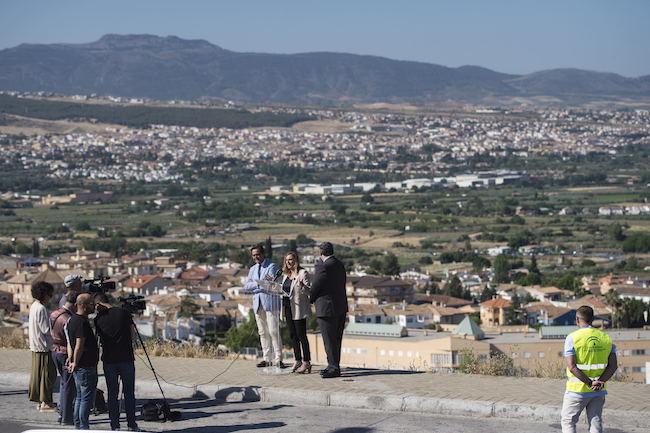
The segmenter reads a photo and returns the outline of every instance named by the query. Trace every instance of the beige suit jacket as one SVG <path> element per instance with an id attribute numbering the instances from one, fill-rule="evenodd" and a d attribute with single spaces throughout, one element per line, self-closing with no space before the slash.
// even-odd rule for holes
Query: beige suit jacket
<path id="1" fill-rule="evenodd" d="M 309 274 L 305 269 L 301 269 L 298 274 L 298 277 L 293 280 L 291 286 L 289 296 L 291 311 L 293 320 L 298 320 L 307 318 L 311 313 L 311 306 L 309 301 L 310 289 L 310 278 Z M 288 276 L 284 275 L 282 281 L 283 285 Z"/>

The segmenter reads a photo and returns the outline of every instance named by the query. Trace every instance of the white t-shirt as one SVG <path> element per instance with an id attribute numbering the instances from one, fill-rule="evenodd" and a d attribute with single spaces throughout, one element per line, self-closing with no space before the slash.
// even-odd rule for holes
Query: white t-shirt
<path id="1" fill-rule="evenodd" d="M 29 342 L 30 350 L 34 352 L 47 352 L 51 350 L 52 346 L 51 328 L 48 313 L 46 308 L 40 301 L 35 300 L 31 306 L 29 312 Z"/>

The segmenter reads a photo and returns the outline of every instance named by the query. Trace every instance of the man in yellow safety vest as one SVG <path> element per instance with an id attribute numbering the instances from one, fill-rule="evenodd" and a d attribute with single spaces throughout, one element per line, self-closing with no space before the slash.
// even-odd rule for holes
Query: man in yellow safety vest
<path id="1" fill-rule="evenodd" d="M 586 409 L 587 418 L 590 433 L 603 433 L 602 412 L 607 392 L 605 383 L 612 377 L 617 368 L 616 349 L 608 335 L 600 330 L 592 327 L 594 316 L 593 308 L 586 306 L 581 306 L 576 313 L 576 325 L 580 328 L 568 335 L 565 341 L 564 354 L 566 361 L 567 380 L 561 415 L 562 433 L 576 433 L 576 424 L 582 411 Z"/>

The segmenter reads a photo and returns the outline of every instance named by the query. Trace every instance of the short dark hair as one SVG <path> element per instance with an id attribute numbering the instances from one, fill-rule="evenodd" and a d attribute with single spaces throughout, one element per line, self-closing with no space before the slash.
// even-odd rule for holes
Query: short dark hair
<path id="1" fill-rule="evenodd" d="M 99 302 L 103 303 L 108 304 L 110 303 L 109 299 L 106 293 L 99 292 L 94 295 L 94 300 L 96 303 Z"/>
<path id="2" fill-rule="evenodd" d="M 332 243 L 328 242 L 324 242 L 319 245 L 320 254 L 324 256 L 330 256 L 334 254 L 334 248 Z"/>
<path id="3" fill-rule="evenodd" d="M 262 243 L 259 243 L 250 248 L 250 250 L 251 254 L 254 250 L 259 250 L 262 255 L 266 254 L 265 253 L 264 246 Z"/>
<path id="4" fill-rule="evenodd" d="M 585 305 L 580 307 L 579 307 L 576 312 L 576 316 L 582 321 L 586 323 L 590 324 L 593 322 L 594 316 L 594 312 L 592 307 Z"/>
<path id="5" fill-rule="evenodd" d="M 38 300 L 42 302 L 44 301 L 46 297 L 53 295 L 54 290 L 53 286 L 49 283 L 41 281 L 32 286 L 31 293 L 33 298 Z"/>
<path id="6" fill-rule="evenodd" d="M 73 291 L 66 295 L 66 302 L 67 302 L 74 305 L 75 303 L 76 305 L 76 300 L 79 294 L 79 292 L 77 291 Z"/>

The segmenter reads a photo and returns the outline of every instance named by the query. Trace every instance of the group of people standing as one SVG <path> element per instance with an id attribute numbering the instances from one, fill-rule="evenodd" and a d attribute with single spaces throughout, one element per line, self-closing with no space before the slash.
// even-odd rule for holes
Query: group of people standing
<path id="1" fill-rule="evenodd" d="M 82 278 L 74 274 L 66 277 L 64 281 L 67 291 L 59 302 L 59 308 L 48 314 L 47 307 L 53 295 L 53 286 L 46 282 L 36 283 L 32 289 L 33 302 L 29 315 L 29 341 L 32 354 L 32 365 L 29 389 L 29 400 L 38 403 L 37 410 L 44 412 L 59 412 L 59 424 L 73 425 L 78 429 L 89 429 L 89 417 L 95 403 L 98 377 L 99 348 L 101 344 L 104 375 L 108 393 L 108 406 L 111 429 L 120 430 L 118 401 L 120 381 L 122 385 L 128 429 L 132 431 L 140 431 L 135 421 L 135 371 L 132 335 L 133 322 L 130 313 L 120 308 L 113 307 L 105 293 L 90 294 L 82 292 Z M 58 373 L 60 377 L 59 400 L 58 407 L 53 401 L 53 389 Z M 97 313 L 92 324 L 88 316 Z"/>
<path id="2" fill-rule="evenodd" d="M 327 356 L 328 366 L 319 373 L 324 378 L 339 377 L 341 345 L 348 307 L 345 288 L 346 274 L 344 266 L 334 255 L 333 245 L 328 241 L 319 245 L 320 259 L 316 264 L 313 277 L 300 265 L 299 256 L 294 250 L 289 252 L 284 256 L 281 270 L 265 256 L 264 246 L 260 244 L 250 248 L 251 256 L 255 264 L 250 268 L 243 292 L 253 294 L 253 306 L 264 359 L 256 366 L 261 367 L 275 366 L 285 368 L 282 358 L 282 344 L 280 332 L 281 315 L 285 319 L 290 333 L 295 359 L 292 371 L 301 374 L 310 373 L 312 368 L 309 342 L 307 336 L 307 319 L 311 314 L 311 304 L 315 304 L 315 311 Z"/>

